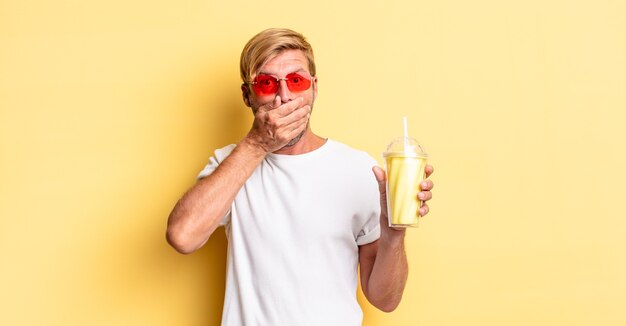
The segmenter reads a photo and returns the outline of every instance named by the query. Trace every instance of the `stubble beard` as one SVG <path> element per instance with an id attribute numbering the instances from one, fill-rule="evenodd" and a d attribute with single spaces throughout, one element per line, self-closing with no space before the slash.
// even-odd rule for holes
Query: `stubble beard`
<path id="1" fill-rule="evenodd" d="M 305 129 L 298 135 L 287 143 L 283 148 L 286 148 L 291 147 L 298 143 L 306 131 L 306 129 Z M 307 122 L 307 126 L 308 128 L 308 124 Z"/>

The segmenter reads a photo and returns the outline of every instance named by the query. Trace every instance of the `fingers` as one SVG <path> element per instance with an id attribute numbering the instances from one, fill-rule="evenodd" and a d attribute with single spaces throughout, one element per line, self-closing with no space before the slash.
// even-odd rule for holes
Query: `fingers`
<path id="1" fill-rule="evenodd" d="M 427 204 L 424 204 L 420 207 L 419 212 L 419 216 L 423 217 L 424 216 L 429 213 L 429 208 Z"/>
<path id="2" fill-rule="evenodd" d="M 277 117 L 284 117 L 289 115 L 300 108 L 301 108 L 304 103 L 304 98 L 300 97 L 281 105 L 277 107 L 276 108 L 275 112 L 271 112 L 275 114 L 276 114 Z"/>
<path id="3" fill-rule="evenodd" d="M 387 205 L 386 182 L 386 172 L 381 168 L 377 166 L 373 166 L 372 170 L 377 181 L 379 186 L 380 199 L 381 215 L 381 220 L 387 220 Z"/>
<path id="4" fill-rule="evenodd" d="M 379 186 L 379 192 L 381 193 L 385 193 L 386 191 L 386 175 L 384 170 L 377 166 L 374 166 L 372 169 Z"/>
<path id="5" fill-rule="evenodd" d="M 419 200 L 426 201 L 431 199 L 432 197 L 432 193 L 429 191 L 420 191 L 417 196 Z"/>
<path id="6" fill-rule="evenodd" d="M 304 98 L 298 98 L 292 101 L 282 104 L 281 105 L 280 96 L 276 96 L 275 100 L 258 108 L 257 115 L 264 116 L 264 120 L 271 126 L 276 129 L 282 127 L 288 126 L 290 124 L 302 119 L 309 119 L 305 116 L 311 112 L 311 105 L 304 105 Z"/>
<path id="7" fill-rule="evenodd" d="M 299 98 L 284 104 L 270 113 L 273 116 L 269 118 L 274 120 L 274 125 L 276 128 L 277 135 L 282 135 L 282 137 L 288 141 L 296 137 L 306 129 L 310 117 L 311 107 L 310 105 L 301 106 L 304 102 L 303 98 Z"/>
<path id="8" fill-rule="evenodd" d="M 420 187 L 422 191 L 429 191 L 433 189 L 434 185 L 434 183 L 430 180 L 425 180 L 420 183 Z"/>
<path id="9" fill-rule="evenodd" d="M 426 201 L 430 200 L 432 198 L 432 194 L 430 190 L 435 186 L 431 180 L 426 180 L 420 183 L 421 190 L 418 194 L 417 196 L 419 200 Z"/>
<path id="10" fill-rule="evenodd" d="M 426 202 L 432 198 L 432 194 L 430 190 L 435 186 L 431 180 L 424 180 L 420 184 L 421 191 L 417 194 L 418 200 L 422 200 L 422 205 L 419 210 L 419 216 L 423 216 L 429 213 L 429 207 Z M 430 173 L 434 172 L 431 165 L 426 168 L 430 167 Z M 426 174 L 429 175 L 429 173 Z"/>
<path id="11" fill-rule="evenodd" d="M 280 105 L 282 100 L 281 100 L 280 96 L 276 96 L 273 102 L 272 109 L 278 108 Z"/>
<path id="12" fill-rule="evenodd" d="M 276 96 L 273 101 L 265 104 L 258 107 L 258 111 L 263 111 L 268 112 L 273 111 L 277 109 L 282 106 L 281 105 L 282 101 L 280 96 Z"/>
<path id="13" fill-rule="evenodd" d="M 259 110 L 267 111 L 267 112 L 272 114 L 278 117 L 283 117 L 290 114 L 295 110 L 301 107 L 304 102 L 304 98 L 300 97 L 288 102 L 284 103 L 283 104 L 280 96 L 276 96 L 272 102 L 266 104 L 259 107 Z"/>
<path id="14" fill-rule="evenodd" d="M 274 110 L 279 107 L 280 107 L 282 101 L 281 100 L 280 96 L 276 96 L 273 101 L 260 106 L 259 105 L 258 111 L 269 111 L 267 112 Z"/>
<path id="15" fill-rule="evenodd" d="M 428 165 L 428 163 L 425 168 L 425 173 L 427 179 L 434 171 L 434 169 L 432 165 Z"/>
<path id="16" fill-rule="evenodd" d="M 299 119 L 288 125 L 283 127 L 277 131 L 277 135 L 282 135 L 280 138 L 286 141 L 290 141 L 302 133 L 308 126 L 308 122 L 309 114 L 306 114 L 303 118 Z"/>
<path id="17" fill-rule="evenodd" d="M 285 116 L 281 117 L 276 120 L 276 124 L 280 126 L 280 125 L 289 127 L 290 124 L 301 122 L 307 122 L 310 116 L 311 109 L 310 105 L 304 105 L 306 106 L 299 107 L 289 113 Z"/>
<path id="18" fill-rule="evenodd" d="M 279 127 L 278 132 L 282 131 L 286 133 L 294 133 L 294 137 L 296 136 L 306 128 L 310 117 L 311 107 L 310 105 L 304 105 L 306 106 L 299 107 L 294 110 L 286 116 L 283 117 L 276 120 L 276 125 Z M 290 139 L 294 138 L 289 135 L 286 136 Z"/>

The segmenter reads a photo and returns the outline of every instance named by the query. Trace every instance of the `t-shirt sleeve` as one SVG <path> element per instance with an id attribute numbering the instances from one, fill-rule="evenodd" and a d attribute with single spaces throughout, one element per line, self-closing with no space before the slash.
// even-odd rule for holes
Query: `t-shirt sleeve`
<path id="1" fill-rule="evenodd" d="M 380 231 L 381 233 L 380 227 L 379 216 L 372 216 L 367 222 L 363 229 L 359 233 L 356 240 L 357 245 L 364 245 L 376 241 L 380 236 Z"/>
<path id="2" fill-rule="evenodd" d="M 197 179 L 199 181 L 204 178 L 213 173 L 225 158 L 228 157 L 235 147 L 235 145 L 233 144 L 220 149 L 216 150 L 213 156 L 209 160 L 209 161 L 200 173 L 198 174 Z M 227 225 L 230 221 L 231 211 L 230 208 L 220 222 L 220 225 Z"/>
<path id="3" fill-rule="evenodd" d="M 381 229 L 380 228 L 380 195 L 378 189 L 378 185 L 371 171 L 372 167 L 378 165 L 376 161 L 368 155 L 366 160 L 369 162 L 365 165 L 369 167 L 364 173 L 364 178 L 368 180 L 367 193 L 367 213 L 367 218 L 362 228 L 358 234 L 356 240 L 357 245 L 364 245 L 377 240 L 380 236 Z"/>

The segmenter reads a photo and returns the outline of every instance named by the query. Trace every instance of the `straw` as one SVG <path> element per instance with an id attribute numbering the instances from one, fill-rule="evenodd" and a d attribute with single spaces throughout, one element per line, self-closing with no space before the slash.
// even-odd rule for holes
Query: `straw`
<path id="1" fill-rule="evenodd" d="M 408 143 L 409 141 L 408 130 L 407 123 L 407 119 L 405 115 L 403 118 L 403 122 L 404 140 L 404 151 L 407 152 L 409 148 L 408 149 L 409 145 Z"/>

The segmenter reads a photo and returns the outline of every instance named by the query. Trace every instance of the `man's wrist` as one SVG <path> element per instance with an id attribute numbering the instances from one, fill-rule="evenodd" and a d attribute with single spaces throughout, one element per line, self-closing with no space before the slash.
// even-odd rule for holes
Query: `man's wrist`
<path id="1" fill-rule="evenodd" d="M 239 146 L 248 151 L 253 155 L 257 157 L 264 158 L 269 152 L 267 149 L 258 142 L 248 136 L 245 136 L 238 145 Z"/>
<path id="2" fill-rule="evenodd" d="M 394 247 L 399 246 L 403 246 L 406 232 L 406 229 L 396 229 L 389 227 L 385 225 L 381 231 L 381 240 L 387 245 Z"/>

